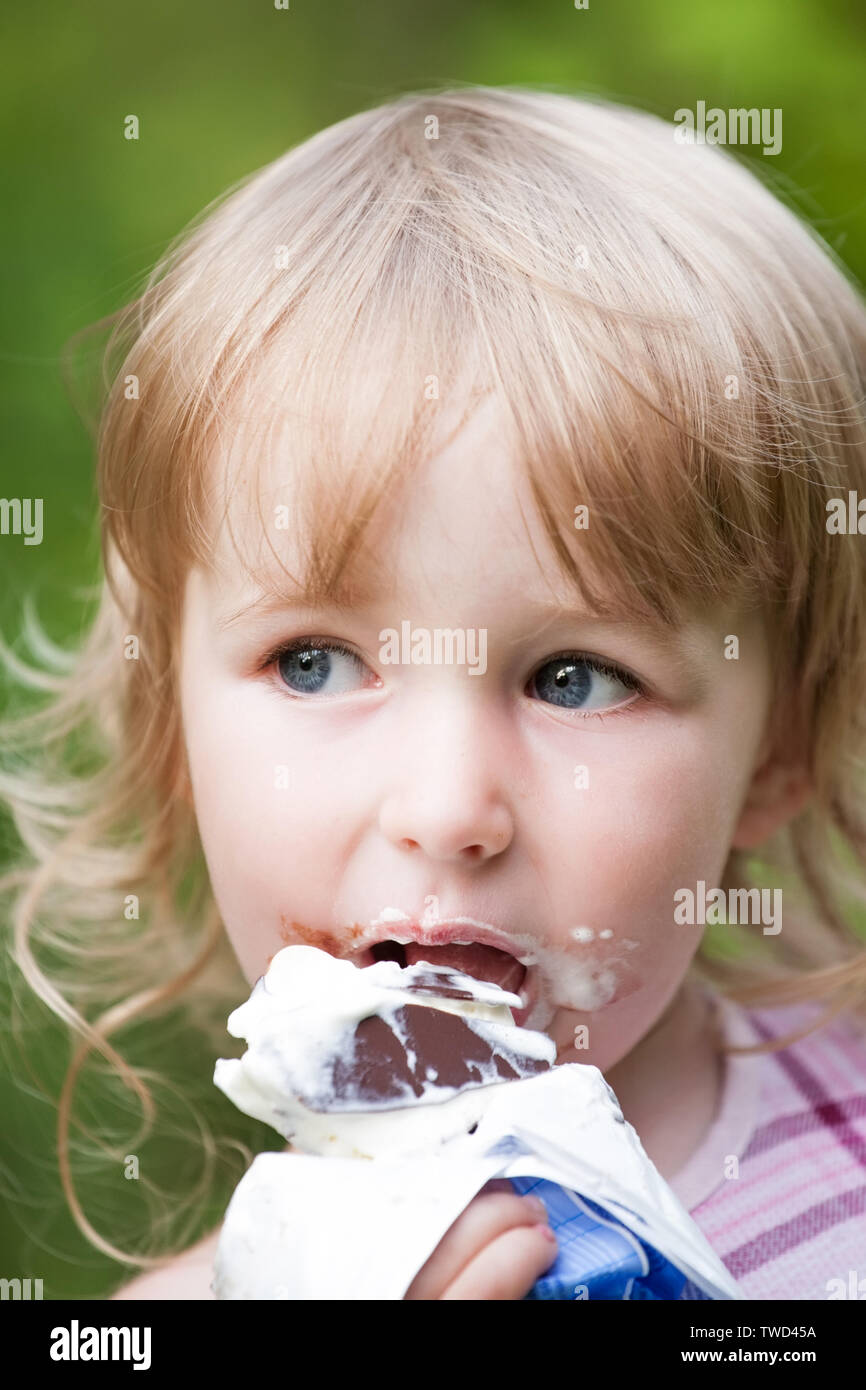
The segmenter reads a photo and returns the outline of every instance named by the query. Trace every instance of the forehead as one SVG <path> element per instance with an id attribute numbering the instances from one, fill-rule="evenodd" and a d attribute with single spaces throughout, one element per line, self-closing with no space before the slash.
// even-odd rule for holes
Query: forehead
<path id="1" fill-rule="evenodd" d="M 365 610 L 391 622 L 395 616 L 460 625 L 500 626 L 507 612 L 521 629 L 534 624 L 540 631 L 559 617 L 641 627 L 662 643 L 678 632 L 691 640 L 716 642 L 720 622 L 732 633 L 743 630 L 744 617 L 737 603 L 686 597 L 674 615 L 665 620 L 642 608 L 622 581 L 629 559 L 609 562 L 604 545 L 597 550 L 573 529 L 574 485 L 558 489 L 547 509 L 566 533 L 567 561 L 552 543 L 540 512 L 546 501 L 534 488 L 506 409 L 493 393 L 469 393 L 438 404 L 428 447 L 381 460 L 382 487 L 373 505 L 355 488 L 365 483 L 364 470 L 351 468 L 333 478 L 317 460 L 314 433 L 295 417 L 250 412 L 222 437 L 210 457 L 208 583 L 203 592 L 220 630 L 250 616 L 266 617 L 289 605 L 310 609 Z M 641 585 L 640 551 L 628 577 Z M 575 582 L 569 568 L 590 581 L 588 590 Z"/>
<path id="2" fill-rule="evenodd" d="M 294 423 L 283 420 L 268 430 L 243 425 L 225 434 L 212 454 L 208 515 L 211 567 L 221 589 L 252 585 L 274 590 L 303 591 L 307 586 L 306 563 L 312 547 L 326 549 L 337 530 L 357 522 L 357 540 L 340 582 L 333 585 L 333 599 L 368 600 L 416 577 L 419 585 L 453 575 L 455 586 L 463 586 L 468 576 L 492 586 L 498 580 L 512 589 L 530 583 L 568 602 L 575 593 L 565 585 L 531 496 L 501 404 L 490 394 L 479 400 L 462 400 L 441 410 L 427 456 L 405 468 L 393 467 L 374 511 L 354 518 L 341 498 L 338 481 L 311 518 L 302 505 L 306 490 L 303 469 L 310 464 Z"/>

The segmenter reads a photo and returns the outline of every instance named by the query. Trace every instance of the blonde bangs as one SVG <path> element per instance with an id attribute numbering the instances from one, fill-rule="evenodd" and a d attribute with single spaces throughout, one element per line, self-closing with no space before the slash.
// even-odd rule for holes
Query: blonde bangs
<path id="1" fill-rule="evenodd" d="M 213 547 L 214 441 L 244 432 L 244 465 L 277 457 L 295 483 L 292 526 L 307 548 L 306 573 L 297 581 L 314 601 L 344 591 L 367 523 L 434 449 L 445 410 L 471 412 L 475 398 L 493 390 L 501 401 L 562 575 L 593 612 L 615 608 L 674 624 L 688 607 L 723 598 L 777 600 L 791 613 L 808 589 L 810 553 L 825 546 L 826 463 L 816 463 L 814 438 L 823 431 L 836 450 L 857 425 L 831 390 L 843 375 L 812 297 L 791 293 L 790 267 L 780 266 L 772 228 L 723 240 L 713 222 L 730 220 L 730 202 L 757 203 L 756 220 L 782 217 L 789 244 L 792 219 L 718 149 L 675 149 L 668 128 L 651 118 L 550 95 L 471 91 L 403 99 L 327 130 L 236 189 L 158 270 L 135 315 L 135 339 L 104 416 L 101 485 L 111 535 L 139 582 L 174 601 L 190 563 L 207 564 Z M 829 270 L 804 229 L 797 228 L 802 273 L 825 278 Z M 661 176 L 670 184 L 678 167 L 689 178 L 690 204 L 649 194 Z M 141 380 L 141 402 L 132 411 L 121 385 L 131 372 Z M 259 501 L 263 537 L 279 556 L 273 517 Z M 640 159 L 610 158 L 620 127 Z M 578 506 L 587 507 L 587 529 L 574 527 Z"/>

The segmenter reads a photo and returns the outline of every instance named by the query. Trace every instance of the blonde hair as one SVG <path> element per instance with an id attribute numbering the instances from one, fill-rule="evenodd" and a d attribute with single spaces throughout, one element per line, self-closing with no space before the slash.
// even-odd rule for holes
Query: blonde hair
<path id="1" fill-rule="evenodd" d="M 0 783 L 25 852 L 0 885 L 14 897 L 12 955 L 27 984 L 78 1039 L 61 1097 L 58 1144 L 62 1183 L 79 1228 L 102 1250 L 133 1265 L 155 1262 L 112 1246 L 86 1219 L 74 1191 L 68 1153 L 72 1090 L 87 1054 L 97 1049 L 153 1113 L 148 1086 L 108 1040 L 122 1027 L 182 999 L 222 1049 L 225 1014 L 243 988 L 206 880 L 188 791 L 177 689 L 177 643 L 184 581 L 191 565 L 209 566 L 215 507 L 213 449 L 242 426 L 247 459 L 263 458 L 273 429 L 290 425 L 296 526 L 307 547 L 304 578 L 286 575 L 286 591 L 353 598 L 359 540 L 379 504 L 428 454 L 441 403 L 498 392 L 562 574 L 593 612 L 622 606 L 651 623 L 676 624 L 691 607 L 725 598 L 767 613 L 774 651 L 776 737 L 801 740 L 814 784 L 813 802 L 757 856 L 731 853 L 722 888 L 783 877 L 803 901 L 777 940 L 732 925 L 706 933 L 694 970 L 741 1002 L 817 1002 L 861 1016 L 866 995 L 866 961 L 856 915 L 864 901 L 863 691 L 866 686 L 866 573 L 862 540 L 826 529 L 827 497 L 866 490 L 863 402 L 866 355 L 865 308 L 831 251 L 732 157 L 718 148 L 676 143 L 672 126 L 650 115 L 554 92 L 476 88 L 407 95 L 333 125 L 226 191 L 171 245 L 135 300 L 106 321 L 102 396 L 95 409 L 105 585 L 80 652 L 59 652 L 27 616 L 39 668 L 2 649 L 12 677 L 52 697 L 46 707 L 2 727 L 8 759 Z M 122 901 L 138 895 L 143 919 L 125 921 Z M 575 504 L 588 505 L 591 527 L 575 531 Z M 128 637 L 138 639 L 139 660 L 123 659 Z"/>

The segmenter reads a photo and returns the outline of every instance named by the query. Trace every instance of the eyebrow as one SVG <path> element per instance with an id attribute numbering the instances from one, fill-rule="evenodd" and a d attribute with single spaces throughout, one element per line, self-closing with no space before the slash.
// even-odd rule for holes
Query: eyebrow
<path id="1" fill-rule="evenodd" d="M 693 636 L 659 622 L 652 624 L 621 609 L 621 615 L 601 616 L 572 606 L 567 602 L 527 599 L 527 604 L 536 612 L 539 631 L 559 619 L 602 631 L 605 637 L 619 630 L 635 635 L 649 652 L 673 662 L 679 677 L 694 677 L 696 664 L 703 668 L 706 656 Z M 292 611 L 312 614 L 325 611 L 347 616 L 356 615 L 363 604 L 381 595 L 378 587 L 360 593 L 357 589 L 352 603 L 344 593 L 317 604 L 308 589 L 300 585 L 296 592 L 289 594 L 271 591 L 263 592 L 250 602 L 218 618 L 217 631 L 224 632 L 244 618 L 256 623 Z"/>
<path id="2" fill-rule="evenodd" d="M 682 681 L 695 681 L 703 689 L 709 672 L 708 652 L 695 634 L 659 621 L 651 621 L 622 609 L 603 616 L 584 610 L 580 610 L 567 603 L 528 600 L 531 606 L 537 609 L 540 621 L 543 615 L 547 614 L 547 621 L 538 627 L 539 632 L 558 619 L 580 625 L 588 631 L 587 643 L 591 643 L 594 629 L 599 635 L 600 646 L 612 635 L 622 631 L 624 636 L 633 636 L 653 656 L 665 659 L 673 665 L 676 678 Z"/>
<path id="3" fill-rule="evenodd" d="M 216 626 L 219 633 L 227 630 L 245 617 L 253 621 L 258 621 L 294 610 L 327 610 L 345 614 L 356 613 L 371 596 L 356 591 L 353 602 L 349 602 L 348 596 L 330 598 L 325 602 L 315 602 L 312 595 L 305 588 L 300 588 L 296 593 L 288 594 L 265 592 L 242 606 L 218 617 Z"/>

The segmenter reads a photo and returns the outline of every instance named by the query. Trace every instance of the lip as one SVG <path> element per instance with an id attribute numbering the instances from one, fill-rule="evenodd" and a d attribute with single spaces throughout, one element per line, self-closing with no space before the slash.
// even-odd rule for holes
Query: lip
<path id="1" fill-rule="evenodd" d="M 399 944 L 412 943 L 432 947 L 454 944 L 468 945 L 475 944 L 493 947 L 511 956 L 524 966 L 525 974 L 519 992 L 522 1003 L 521 1008 L 512 1010 L 516 1026 L 521 1026 L 534 1005 L 537 993 L 535 985 L 534 956 L 522 949 L 502 930 L 468 917 L 458 917 L 438 921 L 434 924 L 424 924 L 409 919 L 383 924 L 353 954 L 353 963 L 360 968 L 374 963 L 373 948 L 384 941 L 393 941 Z"/>

